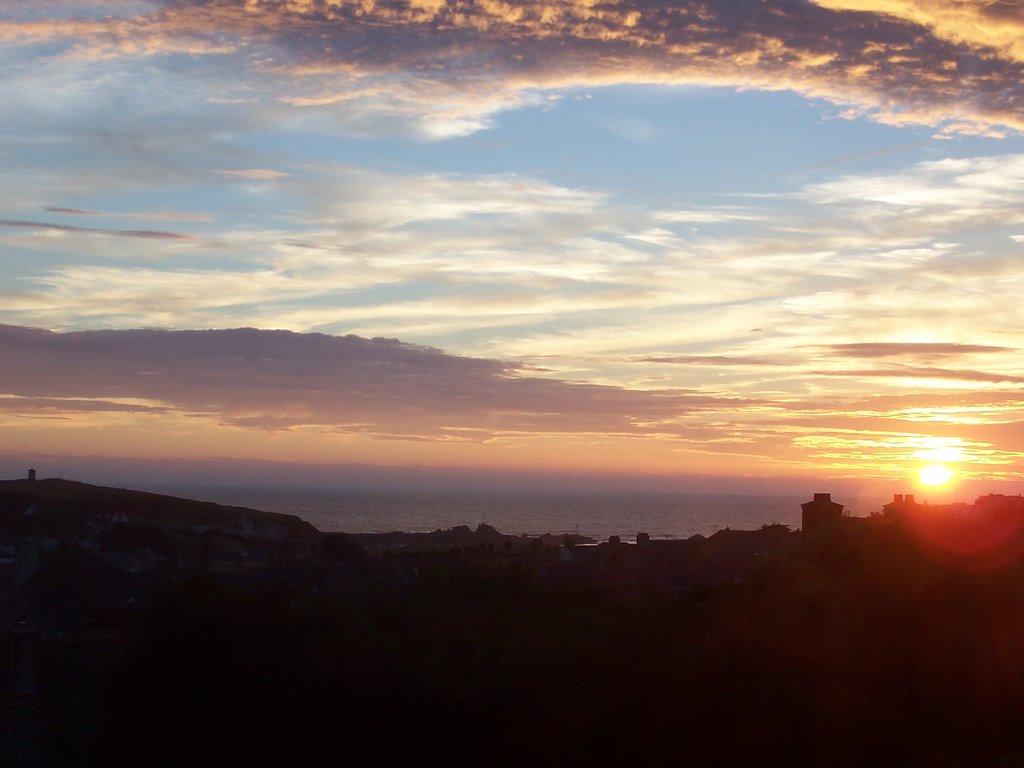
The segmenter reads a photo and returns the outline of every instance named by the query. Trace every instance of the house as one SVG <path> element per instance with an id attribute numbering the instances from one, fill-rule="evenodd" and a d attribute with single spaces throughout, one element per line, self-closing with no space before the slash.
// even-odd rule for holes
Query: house
<path id="1" fill-rule="evenodd" d="M 33 570 L 23 580 L 14 579 L 0 593 L 0 765 L 35 766 L 88 765 L 89 751 L 101 725 L 105 684 L 112 667 L 129 640 L 129 625 L 160 587 L 116 570 L 79 546 L 63 545 L 45 557 L 33 555 Z"/>
<path id="2" fill-rule="evenodd" d="M 801 528 L 805 533 L 811 529 L 833 520 L 837 520 L 843 518 L 844 505 L 831 501 L 831 493 L 814 493 L 812 501 L 801 504 L 802 513 Z"/>
<path id="3" fill-rule="evenodd" d="M 920 504 L 916 502 L 914 494 L 894 494 L 892 502 L 883 505 L 883 514 L 890 516 L 904 514 L 908 512 L 913 512 L 920 508 Z"/>

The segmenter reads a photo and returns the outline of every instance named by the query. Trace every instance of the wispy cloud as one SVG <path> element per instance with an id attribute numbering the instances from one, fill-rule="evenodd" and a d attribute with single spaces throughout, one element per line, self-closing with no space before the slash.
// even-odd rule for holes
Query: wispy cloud
<path id="1" fill-rule="evenodd" d="M 551 354 L 621 358 L 626 349 L 637 359 L 691 361 L 723 368 L 732 360 L 769 362 L 805 358 L 826 339 L 834 356 L 876 356 L 896 351 L 926 363 L 926 356 L 1018 347 L 1011 318 L 1020 311 L 1015 296 L 1024 288 L 1013 239 L 976 231 L 978 220 L 1012 227 L 1024 205 L 1024 164 L 1014 156 L 919 163 L 896 173 L 849 175 L 829 184 L 812 184 L 788 196 L 795 206 L 782 210 L 776 197 L 716 208 L 645 210 L 604 191 L 569 187 L 528 176 L 386 173 L 326 165 L 279 179 L 266 202 L 272 212 L 264 218 L 204 225 L 202 245 L 213 237 L 222 245 L 218 262 L 182 261 L 173 237 L 154 239 L 144 268 L 131 243 L 143 233 L 132 229 L 103 229 L 18 220 L 11 232 L 64 232 L 66 243 L 45 242 L 68 253 L 67 263 L 35 270 L 21 279 L 22 295 L 3 304 L 5 320 L 52 327 L 214 327 L 273 323 L 292 330 L 389 334 L 414 340 L 487 329 L 474 351 L 530 359 Z M 89 234 L 115 235 L 87 262 Z M 1014 375 L 1011 355 L 985 360 Z M 11 241 L 25 250 L 40 247 L 43 238 Z"/>
<path id="2" fill-rule="evenodd" d="M 724 366 L 728 367 L 739 366 L 743 367 L 750 366 L 777 366 L 785 364 L 784 360 L 720 355 L 645 355 L 628 358 L 631 362 L 644 363 L 658 363 L 676 365 L 714 366 Z"/>
<path id="3" fill-rule="evenodd" d="M 167 407 L 137 402 L 122 402 L 101 398 L 89 399 L 56 397 L 52 398 L 2 395 L 0 399 L 0 411 L 33 417 L 53 415 L 69 418 L 74 414 L 93 412 L 132 413 L 158 413 L 170 411 Z"/>
<path id="4" fill-rule="evenodd" d="M 839 344 L 831 345 L 828 349 L 834 353 L 845 357 L 864 358 L 887 357 L 905 357 L 957 356 L 974 354 L 1005 353 L 1020 353 L 1015 348 L 959 343 L 925 342 L 921 343 L 905 342 L 879 343 L 864 342 L 860 343 Z"/>
<path id="5" fill-rule="evenodd" d="M 155 230 L 117 230 L 98 228 L 93 228 L 34 221 L 0 219 L 0 227 L 4 227 L 30 230 L 66 232 L 146 239 L 179 240 L 188 240 L 193 238 L 185 234 Z"/>
<path id="6" fill-rule="evenodd" d="M 98 211 L 77 209 L 73 208 L 57 207 L 49 206 L 45 208 L 47 212 L 70 215 L 92 216 L 103 215 Z"/>
<path id="7" fill-rule="evenodd" d="M 289 173 L 281 171 L 266 169 L 247 169 L 225 170 L 218 169 L 213 172 L 225 176 L 241 178 L 249 180 L 257 180 L 264 181 L 285 178 L 289 176 Z"/>
<path id="8" fill-rule="evenodd" d="M 930 367 L 906 366 L 894 366 L 889 368 L 822 371 L 822 375 L 875 378 L 922 379 L 932 379 L 945 381 L 991 383 L 999 384 L 1012 383 L 1024 383 L 1024 377 L 1005 373 Z"/>
<path id="9" fill-rule="evenodd" d="M 212 216 L 208 214 L 194 213 L 181 213 L 152 211 L 143 213 L 121 212 L 115 213 L 107 211 L 87 210 L 54 206 L 45 206 L 44 211 L 64 215 L 81 216 L 108 217 L 128 219 L 139 218 L 158 221 L 210 221 Z M 86 227 L 85 231 L 89 231 Z"/>

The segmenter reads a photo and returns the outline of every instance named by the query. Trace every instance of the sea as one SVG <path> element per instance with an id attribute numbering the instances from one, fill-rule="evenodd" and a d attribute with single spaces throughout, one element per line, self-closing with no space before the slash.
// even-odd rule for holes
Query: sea
<path id="1" fill-rule="evenodd" d="M 380 533 L 396 531 L 429 532 L 465 525 L 473 528 L 483 523 L 511 535 L 578 534 L 602 541 L 615 534 L 625 541 L 634 541 L 638 532 L 645 532 L 653 538 L 686 538 L 696 534 L 709 536 L 721 529 L 755 529 L 768 524 L 783 524 L 795 529 L 800 526 L 800 504 L 809 500 L 809 496 L 627 493 L 429 492 L 307 488 L 273 488 L 159 485 L 145 488 L 158 493 L 299 516 L 323 532 Z"/>

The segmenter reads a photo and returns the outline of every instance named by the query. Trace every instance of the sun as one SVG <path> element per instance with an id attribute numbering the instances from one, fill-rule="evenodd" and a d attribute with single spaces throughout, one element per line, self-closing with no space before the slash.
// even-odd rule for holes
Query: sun
<path id="1" fill-rule="evenodd" d="M 953 478 L 954 474 L 947 466 L 940 464 L 930 464 L 921 468 L 918 475 L 919 483 L 923 486 L 936 487 L 946 485 Z"/>

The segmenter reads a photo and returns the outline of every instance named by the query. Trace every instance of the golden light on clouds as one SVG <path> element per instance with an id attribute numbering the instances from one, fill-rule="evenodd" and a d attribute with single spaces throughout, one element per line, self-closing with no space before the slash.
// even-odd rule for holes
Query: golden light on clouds
<path id="1" fill-rule="evenodd" d="M 946 462 L 961 462 L 966 460 L 964 448 L 959 438 L 926 437 L 920 441 L 921 446 L 913 455 L 915 459 L 935 464 Z"/>

